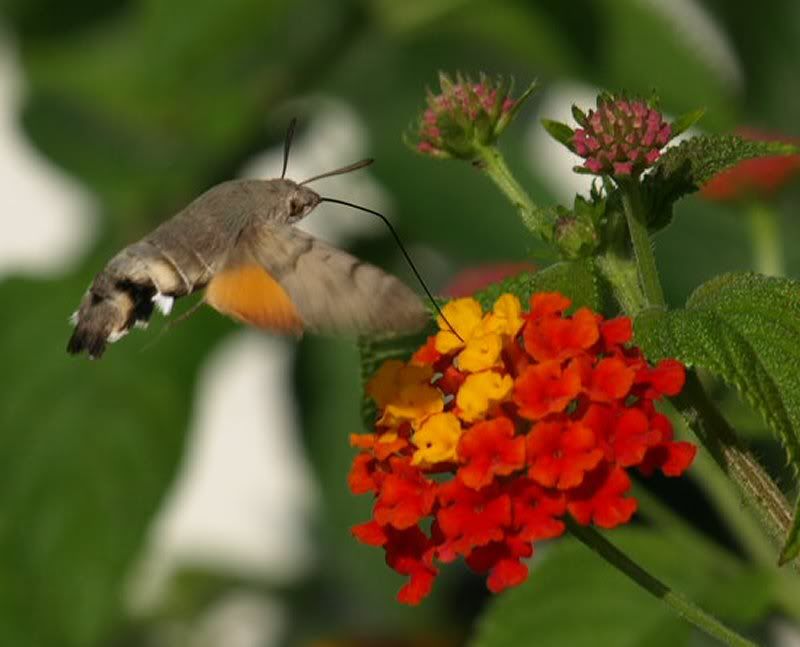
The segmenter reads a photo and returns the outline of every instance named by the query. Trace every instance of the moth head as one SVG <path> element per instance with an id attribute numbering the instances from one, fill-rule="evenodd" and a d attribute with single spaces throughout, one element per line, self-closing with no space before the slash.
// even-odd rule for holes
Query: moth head
<path id="1" fill-rule="evenodd" d="M 288 224 L 292 224 L 300 220 L 310 213 L 320 203 L 320 197 L 316 192 L 311 189 L 288 180 L 282 180 L 282 194 L 281 199 L 283 203 L 283 211 L 286 215 L 286 220 Z"/>

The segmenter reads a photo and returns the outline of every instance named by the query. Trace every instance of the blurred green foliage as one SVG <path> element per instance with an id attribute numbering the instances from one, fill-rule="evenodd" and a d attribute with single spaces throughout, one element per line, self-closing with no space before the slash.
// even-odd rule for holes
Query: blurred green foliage
<path id="1" fill-rule="evenodd" d="M 563 79 L 646 94 L 656 87 L 669 114 L 708 107 L 702 127 L 720 132 L 744 123 L 796 136 L 800 101 L 800 2 L 781 0 L 758 4 L 707 0 L 699 3 L 728 38 L 744 73 L 738 84 L 703 53 L 709 41 L 666 18 L 653 1 L 609 0 L 564 2 L 509 0 L 176 0 L 102 1 L 2 0 L 0 7 L 4 27 L 18 44 L 29 90 L 20 123 L 37 147 L 99 196 L 103 230 L 94 252 L 69 276 L 47 282 L 13 277 L 0 283 L 0 350 L 5 374 L 0 391 L 0 645 L 85 647 L 145 643 L 157 635 L 159 622 L 132 625 L 123 607 L 123 589 L 139 554 L 147 527 L 171 483 L 183 451 L 196 372 L 208 351 L 233 325 L 210 314 L 199 316 L 159 342 L 158 352 L 141 353 L 137 343 L 119 344 L 98 365 L 67 358 L 65 320 L 93 275 L 113 252 L 167 217 L 208 186 L 231 177 L 253 153 L 280 143 L 290 109 L 313 114 L 315 95 L 333 94 L 352 104 L 368 126 L 375 175 L 391 194 L 405 242 L 427 244 L 450 259 L 449 270 L 486 261 L 548 258 L 527 237 L 513 209 L 470 167 L 415 157 L 400 144 L 400 136 L 422 104 L 424 87 L 435 83 L 437 69 L 513 73 L 523 85 L 536 77 L 544 87 Z M 468 634 L 483 600 L 482 583 L 459 572 L 444 579 L 421 609 L 402 608 L 392 599 L 400 581 L 383 566 L 381 553 L 354 543 L 347 528 L 368 516 L 368 502 L 347 493 L 344 479 L 352 456 L 346 434 L 360 429 L 358 356 L 353 343 L 308 338 L 302 343 L 294 378 L 304 422 L 305 442 L 322 494 L 318 523 L 316 570 L 290 590 L 264 583 L 263 589 L 284 597 L 291 610 L 289 644 L 323 638 L 445 636 L 455 641 Z M 566 544 L 543 556 L 526 586 L 493 603 L 501 611 L 518 604 L 539 610 L 524 619 L 526 633 L 549 636 L 540 645 L 686 644 L 689 628 L 662 613 L 657 602 L 613 582 L 606 566 L 577 546 Z M 694 287 L 718 272 L 752 267 L 746 227 L 735 207 L 705 204 L 695 197 L 680 203 L 673 225 L 658 236 L 658 255 L 669 301 L 680 304 Z M 716 561 L 693 572 L 673 572 L 669 544 L 635 530 L 624 541 L 653 559 L 654 570 L 691 591 L 705 591 Z M 547 204 L 554 200 L 525 162 L 529 107 L 502 142 L 510 163 L 537 201 Z M 389 238 L 356 241 L 354 251 L 386 266 L 397 261 Z M 785 241 L 798 239 L 797 187 L 780 198 Z M 523 644 L 505 634 L 500 615 L 482 624 L 476 646 Z M 731 614 L 747 624 L 762 622 L 770 601 L 760 600 L 748 618 Z M 742 577 L 728 589 L 745 597 L 762 588 Z M 791 276 L 800 270 L 800 246 L 785 245 Z M 440 265 L 421 268 L 436 287 L 446 279 Z M 221 593 L 238 584 L 220 577 L 209 590 Z M 211 595 L 206 583 L 193 610 L 200 613 Z M 567 634 L 576 617 L 592 626 Z M 695 491 L 683 507 L 704 506 Z M 600 613 L 593 600 L 616 608 Z M 717 539 L 732 543 L 717 526 Z"/>

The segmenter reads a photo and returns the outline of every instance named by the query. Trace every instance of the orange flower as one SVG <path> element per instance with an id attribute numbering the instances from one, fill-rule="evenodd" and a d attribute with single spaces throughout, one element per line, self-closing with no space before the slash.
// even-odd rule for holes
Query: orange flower
<path id="1" fill-rule="evenodd" d="M 472 570 L 486 574 L 487 587 L 495 593 L 526 580 L 529 571 L 523 561 L 534 553 L 534 542 L 563 534 L 565 513 L 580 523 L 610 528 L 629 521 L 638 506 L 630 493 L 628 469 L 637 468 L 645 476 L 657 470 L 668 476 L 679 476 L 691 465 L 696 449 L 692 444 L 673 441 L 671 424 L 652 404 L 663 396 L 678 394 L 685 380 L 684 366 L 672 359 L 650 367 L 639 350 L 629 345 L 633 329 L 628 318 L 606 319 L 584 308 L 569 316 L 570 300 L 557 292 L 534 294 L 527 314 L 513 295 L 502 295 L 485 315 L 474 299 L 459 299 L 444 306 L 445 315 L 459 333 L 461 340 L 440 320 L 440 331 L 415 354 L 411 364 L 386 362 L 367 387 L 379 408 L 376 433 L 352 436 L 351 444 L 360 450 L 347 480 L 354 494 L 372 493 L 375 501 L 371 520 L 352 529 L 359 541 L 384 549 L 388 566 L 409 579 L 398 595 L 401 602 L 417 605 L 430 591 L 438 571 L 436 565 L 462 557 Z"/>

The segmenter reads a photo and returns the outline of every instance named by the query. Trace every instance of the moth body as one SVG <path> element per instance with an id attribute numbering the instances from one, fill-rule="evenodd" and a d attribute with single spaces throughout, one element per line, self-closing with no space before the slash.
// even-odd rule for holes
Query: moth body
<path id="1" fill-rule="evenodd" d="M 279 332 L 299 334 L 305 329 L 334 332 L 406 331 L 424 326 L 428 313 L 418 297 L 397 279 L 294 228 L 293 224 L 311 212 L 322 199 L 313 190 L 287 179 L 228 181 L 213 187 L 146 236 L 119 251 L 93 281 L 74 316 L 75 329 L 66 349 L 71 353 L 87 352 L 92 358 L 101 356 L 107 344 L 122 338 L 133 326 L 146 327 L 155 306 L 167 315 L 174 300 L 206 288 L 205 303 L 240 321 Z"/>

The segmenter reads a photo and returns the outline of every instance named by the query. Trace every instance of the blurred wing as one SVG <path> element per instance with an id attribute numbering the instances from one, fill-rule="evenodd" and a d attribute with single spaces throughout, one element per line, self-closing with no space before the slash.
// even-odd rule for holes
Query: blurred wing
<path id="1" fill-rule="evenodd" d="M 205 301 L 220 312 L 261 328 L 298 334 L 304 330 L 333 334 L 408 333 L 417 331 L 424 327 L 430 317 L 421 299 L 398 279 L 381 270 L 290 226 L 280 226 L 257 223 L 248 227 L 240 237 L 226 264 L 209 283 Z"/>

